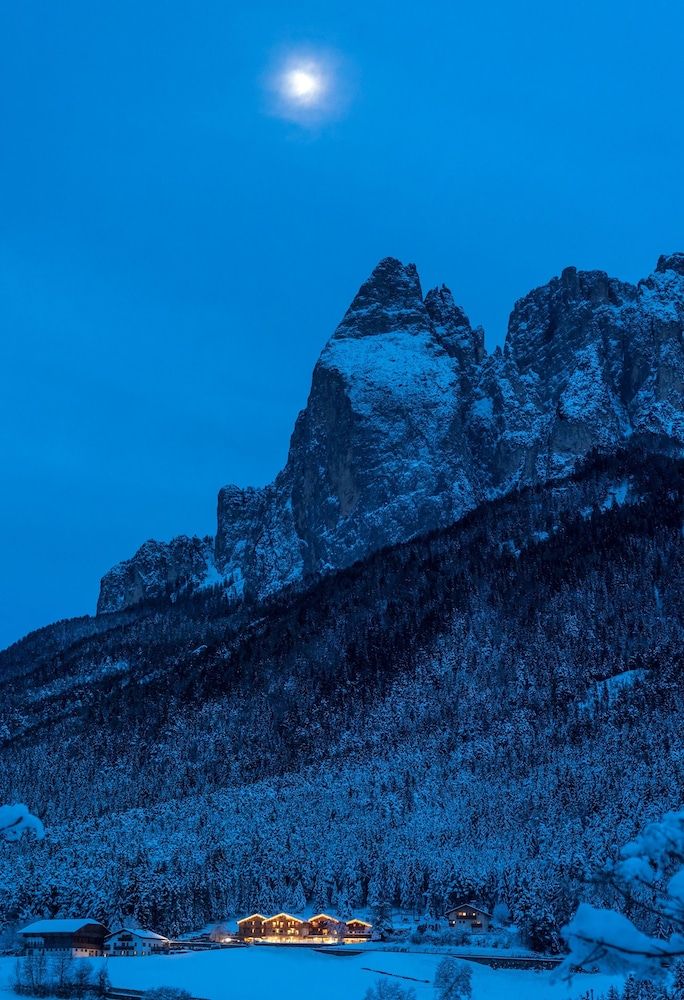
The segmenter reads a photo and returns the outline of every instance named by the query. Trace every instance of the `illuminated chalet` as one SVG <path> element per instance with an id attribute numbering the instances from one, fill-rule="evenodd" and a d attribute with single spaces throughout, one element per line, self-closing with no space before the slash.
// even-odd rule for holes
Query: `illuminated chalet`
<path id="1" fill-rule="evenodd" d="M 492 918 L 490 913 L 479 904 L 471 901 L 462 901 L 447 911 L 446 916 L 448 920 L 449 926 L 461 928 L 470 932 L 487 932 L 490 928 Z"/>
<path id="2" fill-rule="evenodd" d="M 358 918 L 352 918 L 346 922 L 346 937 L 351 938 L 366 939 L 370 938 L 372 931 L 372 924 L 369 923 Z"/>
<path id="3" fill-rule="evenodd" d="M 343 938 L 346 927 L 345 923 L 330 915 L 322 913 L 310 918 L 308 922 L 310 935 L 317 937 L 328 938 Z"/>
<path id="4" fill-rule="evenodd" d="M 268 918 L 264 920 L 264 937 L 269 938 L 285 938 L 304 937 L 308 935 L 308 924 L 304 921 L 287 913 L 281 912 L 272 917 Z"/>
<path id="5" fill-rule="evenodd" d="M 255 913 L 238 921 L 238 936 L 247 941 L 262 941 L 270 943 L 301 943 L 305 941 L 311 944 L 369 940 L 371 936 L 372 924 L 354 917 L 346 922 L 323 912 L 305 920 L 284 912 L 269 917 Z"/>
<path id="6" fill-rule="evenodd" d="M 238 929 L 238 935 L 243 938 L 247 939 L 260 938 L 264 938 L 264 924 L 267 918 L 257 913 L 237 921 Z"/>

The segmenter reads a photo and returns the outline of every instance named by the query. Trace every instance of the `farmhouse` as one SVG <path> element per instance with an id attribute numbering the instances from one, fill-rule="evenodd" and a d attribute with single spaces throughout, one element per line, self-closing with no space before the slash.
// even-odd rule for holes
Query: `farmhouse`
<path id="1" fill-rule="evenodd" d="M 104 953 L 104 944 L 107 928 L 97 921 L 90 919 L 47 919 L 35 922 L 19 932 L 25 952 L 30 955 L 43 951 L 75 957 L 90 957 L 99 956 Z"/>
<path id="2" fill-rule="evenodd" d="M 479 904 L 471 901 L 461 901 L 447 911 L 446 915 L 450 927 L 455 927 L 475 933 L 485 932 L 490 929 L 492 917 L 490 913 Z"/>
<path id="3" fill-rule="evenodd" d="M 163 954 L 168 952 L 170 947 L 170 939 L 149 930 L 122 928 L 107 935 L 104 942 L 104 952 L 107 957 L 142 957 L 157 954 Z"/>

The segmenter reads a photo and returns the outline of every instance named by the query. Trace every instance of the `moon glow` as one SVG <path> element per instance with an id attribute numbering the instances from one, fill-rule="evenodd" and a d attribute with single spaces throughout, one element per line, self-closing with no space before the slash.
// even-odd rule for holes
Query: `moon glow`
<path id="1" fill-rule="evenodd" d="M 299 104 L 306 105 L 314 104 L 322 95 L 325 88 L 324 79 L 319 69 L 313 65 L 304 67 L 295 67 L 286 71 L 283 78 L 283 92 L 286 97 Z"/>
<path id="2" fill-rule="evenodd" d="M 344 113 L 349 102 L 349 84 L 346 63 L 337 53 L 322 49 L 301 48 L 282 52 L 273 62 L 266 80 L 266 87 L 269 113 L 304 128 L 317 130 L 329 121 L 337 119 Z"/>

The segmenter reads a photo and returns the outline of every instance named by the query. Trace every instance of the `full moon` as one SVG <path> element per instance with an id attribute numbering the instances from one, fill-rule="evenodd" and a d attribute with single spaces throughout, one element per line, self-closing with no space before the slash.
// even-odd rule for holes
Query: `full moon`
<path id="1" fill-rule="evenodd" d="M 312 103 L 320 96 L 323 89 L 323 82 L 321 76 L 311 69 L 295 68 L 286 73 L 284 82 L 286 91 L 289 97 L 296 101 L 303 103 Z"/>
<path id="2" fill-rule="evenodd" d="M 340 117 L 345 111 L 349 101 L 349 89 L 345 64 L 340 55 L 330 50 L 306 48 L 285 51 L 276 56 L 264 81 L 268 96 L 268 111 L 275 116 L 294 123 L 303 128 L 316 130 L 326 122 Z"/>

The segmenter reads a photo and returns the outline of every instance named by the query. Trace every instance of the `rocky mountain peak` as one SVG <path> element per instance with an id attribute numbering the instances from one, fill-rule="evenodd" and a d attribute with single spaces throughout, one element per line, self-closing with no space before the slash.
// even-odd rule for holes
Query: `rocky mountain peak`
<path id="1" fill-rule="evenodd" d="M 169 542 L 145 541 L 132 558 L 119 563 L 102 578 L 97 608 L 98 613 L 116 610 L 136 603 L 148 597 L 155 597 L 207 579 L 213 564 L 213 541 L 211 537 L 179 536 Z"/>
<path id="2" fill-rule="evenodd" d="M 684 253 L 678 252 L 667 255 L 661 255 L 658 260 L 656 268 L 656 272 L 673 271 L 684 276 Z"/>
<path id="3" fill-rule="evenodd" d="M 481 328 L 473 329 L 465 312 L 455 301 L 451 291 L 445 284 L 429 290 L 425 297 L 424 305 L 438 339 L 446 351 L 458 359 L 462 367 L 480 364 L 484 357 L 484 332 Z"/>
<path id="4" fill-rule="evenodd" d="M 516 303 L 510 317 L 506 345 L 521 372 L 532 371 L 543 377 L 544 373 L 554 373 L 554 377 L 573 370 L 575 354 L 597 339 L 598 326 L 613 323 L 616 311 L 636 298 L 637 291 L 634 286 L 609 277 L 604 271 L 579 271 L 572 266 L 563 270 L 561 275 L 529 293 Z"/>
<path id="5" fill-rule="evenodd" d="M 334 334 L 334 338 L 369 336 L 391 332 L 398 329 L 407 330 L 424 322 L 425 314 L 419 277 L 414 264 L 403 265 L 397 258 L 387 257 L 380 261 L 369 277 L 362 285 Z"/>
<path id="6" fill-rule="evenodd" d="M 103 577 L 98 611 L 111 611 L 192 581 L 194 585 L 222 580 L 230 596 L 260 598 L 289 584 L 347 566 L 379 549 L 454 522 L 485 499 L 500 496 L 520 486 L 567 475 L 592 448 L 614 449 L 637 432 L 684 447 L 684 253 L 661 257 L 656 273 L 634 286 L 610 277 L 604 272 L 569 269 L 515 303 L 504 350 L 485 356 L 482 330 L 474 329 L 446 286 L 431 289 L 423 299 L 416 266 L 385 257 L 366 280 L 315 365 L 309 398 L 295 425 L 286 467 L 271 485 L 257 490 L 226 486 L 219 495 L 216 539 L 211 541 L 183 538 L 167 543 L 148 543 L 132 558 Z"/>
<path id="7" fill-rule="evenodd" d="M 465 313 L 455 302 L 452 292 L 446 285 L 442 284 L 428 291 L 425 297 L 424 303 L 430 317 L 436 325 L 445 326 L 463 327 L 470 328 L 470 323 Z"/>
<path id="8" fill-rule="evenodd" d="M 464 331 L 471 332 L 471 324 L 463 309 L 457 305 L 450 289 L 444 284 L 428 291 L 425 297 L 424 304 L 429 316 L 436 328 L 445 331 Z"/>

